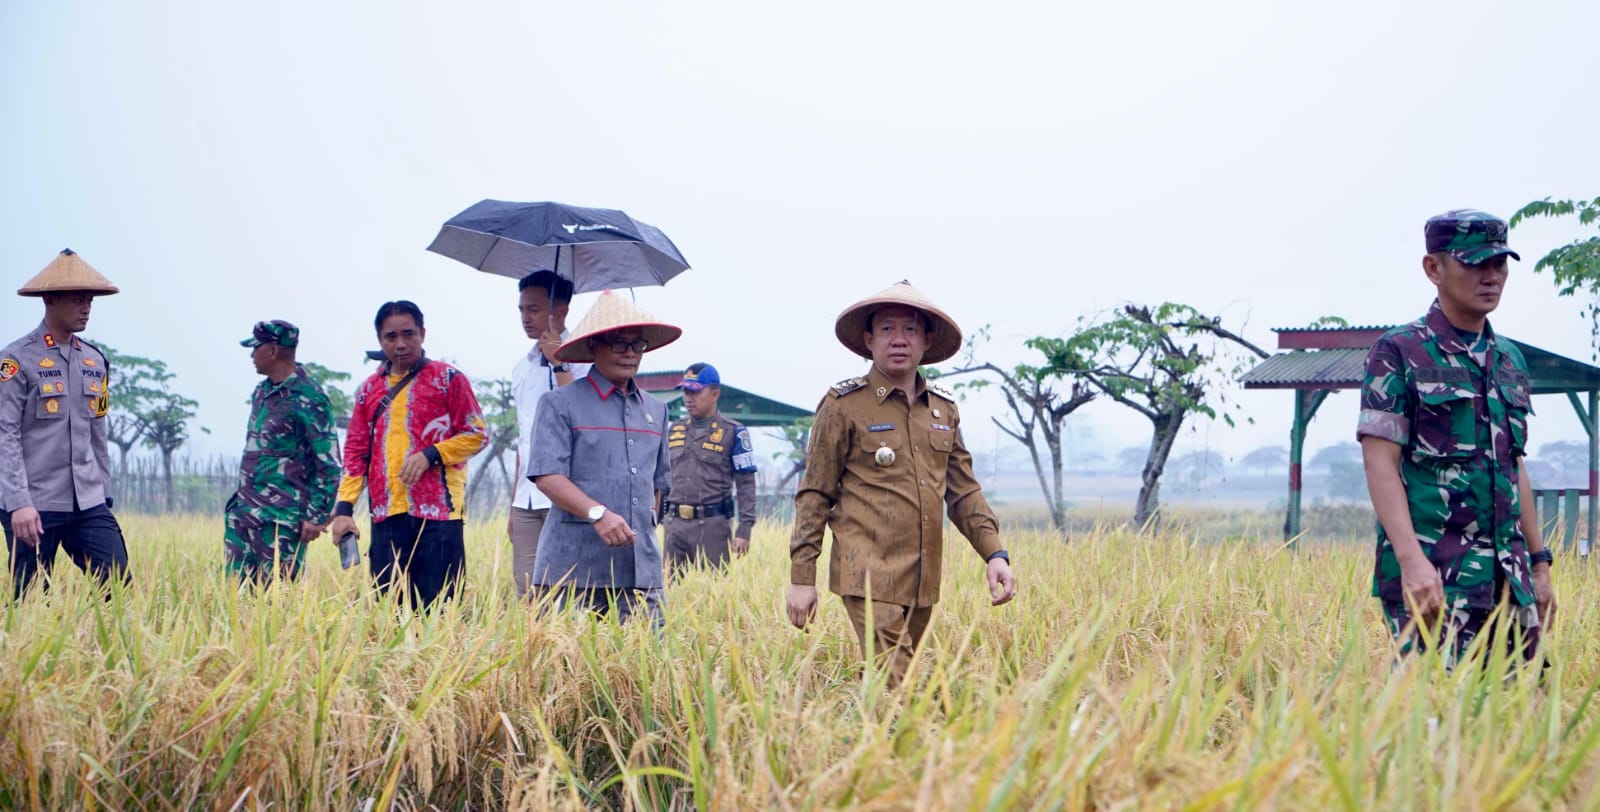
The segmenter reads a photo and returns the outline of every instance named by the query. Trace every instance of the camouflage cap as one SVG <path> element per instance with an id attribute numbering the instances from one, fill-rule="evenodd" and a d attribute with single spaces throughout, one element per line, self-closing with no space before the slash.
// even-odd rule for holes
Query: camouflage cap
<path id="1" fill-rule="evenodd" d="M 261 321 L 254 325 L 252 337 L 241 341 L 241 346 L 254 348 L 263 345 L 274 344 L 292 348 L 298 345 L 299 328 L 288 322 L 282 320 Z"/>
<path id="2" fill-rule="evenodd" d="M 1478 265 L 1500 255 L 1508 255 L 1520 261 L 1520 256 L 1506 245 L 1508 226 L 1506 221 L 1482 211 L 1471 209 L 1456 209 L 1429 218 L 1425 225 L 1426 252 L 1448 251 L 1460 262 L 1467 265 Z"/>

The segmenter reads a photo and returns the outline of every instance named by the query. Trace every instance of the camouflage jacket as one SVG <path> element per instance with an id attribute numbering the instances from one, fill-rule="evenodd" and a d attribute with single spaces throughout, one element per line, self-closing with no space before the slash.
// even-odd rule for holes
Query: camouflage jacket
<path id="1" fill-rule="evenodd" d="M 265 378 L 253 391 L 244 452 L 240 468 L 240 484 L 232 507 L 269 522 L 292 524 L 303 520 L 318 524 L 327 523 L 332 513 L 340 477 L 338 443 L 328 399 L 320 388 L 298 364 L 294 373 L 279 384 Z"/>
<path id="2" fill-rule="evenodd" d="M 1529 605 L 1535 600 L 1521 520 L 1520 459 L 1525 455 L 1531 388 L 1525 359 L 1510 341 L 1497 338 L 1489 325 L 1469 348 L 1435 302 L 1425 318 L 1385 333 L 1367 356 L 1357 435 L 1386 439 L 1402 446 L 1401 474 L 1417 539 L 1441 575 L 1449 607 L 1491 608 L 1496 604 L 1495 583 L 1497 566 L 1518 604 Z M 1386 601 L 1403 601 L 1400 571 L 1390 540 L 1380 524 L 1372 594 Z"/>

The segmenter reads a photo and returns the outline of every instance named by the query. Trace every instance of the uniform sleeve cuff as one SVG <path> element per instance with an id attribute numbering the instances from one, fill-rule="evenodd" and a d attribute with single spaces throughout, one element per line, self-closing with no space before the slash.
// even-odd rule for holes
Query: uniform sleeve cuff
<path id="1" fill-rule="evenodd" d="M 354 503 L 342 501 L 336 504 L 333 516 L 353 517 L 354 509 Z"/>
<path id="2" fill-rule="evenodd" d="M 442 465 L 442 456 L 436 446 L 431 445 L 424 448 L 421 453 L 428 459 L 431 465 Z"/>
<path id="3" fill-rule="evenodd" d="M 1364 409 L 1360 412 L 1356 438 L 1370 436 L 1390 441 L 1403 446 L 1409 438 L 1409 420 L 1402 415 L 1375 409 Z"/>
<path id="4" fill-rule="evenodd" d="M 792 563 L 790 580 L 791 584 L 799 586 L 815 586 L 816 580 L 816 569 L 814 564 L 808 563 Z"/>

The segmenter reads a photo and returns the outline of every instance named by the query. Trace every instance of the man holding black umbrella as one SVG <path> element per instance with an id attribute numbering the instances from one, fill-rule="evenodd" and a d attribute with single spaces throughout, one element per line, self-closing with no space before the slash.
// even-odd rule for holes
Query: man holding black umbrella
<path id="1" fill-rule="evenodd" d="M 532 574 L 540 536 L 550 509 L 550 500 L 529 480 L 520 474 L 531 457 L 531 443 L 538 402 L 544 394 L 587 374 L 589 365 L 561 362 L 555 355 L 567 334 L 565 323 L 573 290 L 571 282 L 551 271 L 543 270 L 526 275 L 519 283 L 519 316 L 524 333 L 536 343 L 516 363 L 512 377 L 512 388 L 518 426 L 518 442 L 516 452 L 516 478 L 508 522 L 508 533 L 513 549 L 512 574 L 518 597 L 526 597 L 531 593 Z"/>

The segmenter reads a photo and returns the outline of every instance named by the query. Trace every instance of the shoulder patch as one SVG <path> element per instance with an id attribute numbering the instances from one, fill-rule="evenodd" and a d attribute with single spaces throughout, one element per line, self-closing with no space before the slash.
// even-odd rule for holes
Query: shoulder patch
<path id="1" fill-rule="evenodd" d="M 11 358 L 0 359 L 0 382 L 4 382 L 9 381 L 15 377 L 20 370 L 20 366 L 17 361 Z"/>
<path id="2" fill-rule="evenodd" d="M 867 385 L 867 379 L 863 376 L 857 376 L 838 382 L 830 387 L 831 394 L 836 397 L 845 395 L 863 388 Z"/>
<path id="3" fill-rule="evenodd" d="M 956 403 L 956 397 L 952 391 L 943 385 L 929 381 L 925 381 L 925 385 L 927 390 L 952 403 Z"/>

